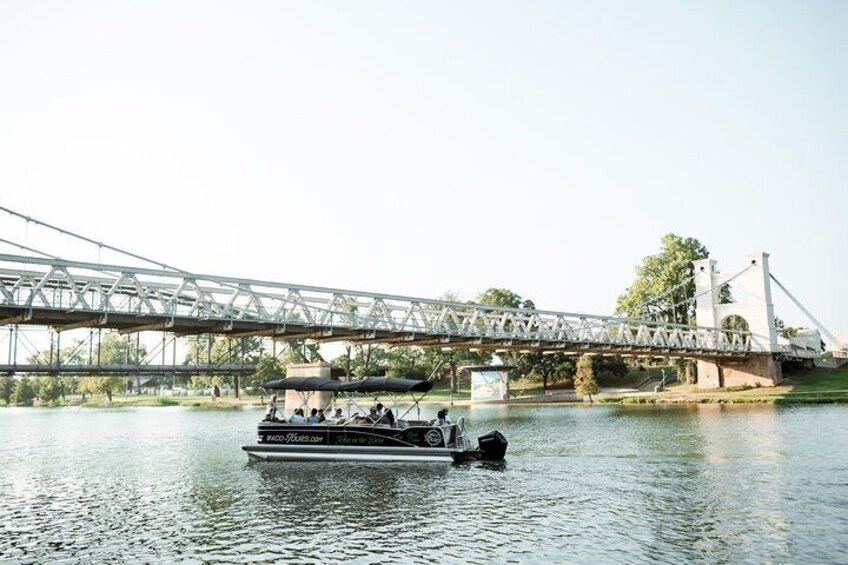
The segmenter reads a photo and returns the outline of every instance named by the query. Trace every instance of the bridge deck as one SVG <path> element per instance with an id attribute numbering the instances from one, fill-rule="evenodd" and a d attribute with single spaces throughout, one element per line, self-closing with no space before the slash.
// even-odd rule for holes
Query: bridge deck
<path id="1" fill-rule="evenodd" d="M 59 331 L 85 327 L 117 329 L 122 332 L 164 331 L 182 335 L 214 333 L 233 337 L 252 336 L 323 341 L 353 341 L 431 347 L 459 347 L 500 350 L 592 352 L 705 358 L 750 356 L 750 335 L 745 332 L 616 317 L 497 307 L 234 278 L 0 254 L 0 324 L 26 324 L 50 326 Z"/>

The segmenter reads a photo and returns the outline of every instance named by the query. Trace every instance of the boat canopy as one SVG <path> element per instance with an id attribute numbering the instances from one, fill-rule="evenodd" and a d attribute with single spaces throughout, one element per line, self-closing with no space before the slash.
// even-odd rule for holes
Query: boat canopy
<path id="1" fill-rule="evenodd" d="M 371 377 L 349 381 L 339 381 L 318 377 L 290 377 L 269 381 L 263 384 L 263 388 L 282 390 L 309 391 L 354 392 L 367 393 L 390 392 L 396 393 L 419 392 L 429 392 L 434 384 L 430 381 L 404 378 L 382 377 Z"/>

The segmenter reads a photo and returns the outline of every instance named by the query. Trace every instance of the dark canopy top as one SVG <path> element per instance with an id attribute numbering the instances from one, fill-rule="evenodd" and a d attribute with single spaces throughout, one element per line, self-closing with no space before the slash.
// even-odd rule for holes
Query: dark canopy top
<path id="1" fill-rule="evenodd" d="M 402 378 L 382 377 L 371 377 L 350 381 L 338 381 L 317 377 L 290 377 L 266 382 L 263 386 L 267 389 L 307 391 L 359 392 L 363 393 L 392 392 L 402 393 L 411 392 L 427 392 L 432 389 L 433 383 L 429 381 Z"/>

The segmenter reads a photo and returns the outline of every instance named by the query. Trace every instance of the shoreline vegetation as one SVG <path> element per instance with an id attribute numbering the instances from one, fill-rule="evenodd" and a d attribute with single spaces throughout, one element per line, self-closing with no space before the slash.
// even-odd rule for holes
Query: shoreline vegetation
<path id="1" fill-rule="evenodd" d="M 573 389 L 550 387 L 547 392 L 535 383 L 527 387 L 521 378 L 513 382 L 511 399 L 504 405 L 589 405 L 600 406 L 616 404 L 625 405 L 721 404 L 829 404 L 848 403 L 848 370 L 810 369 L 787 377 L 776 387 L 734 387 L 725 389 L 701 390 L 694 384 L 673 383 L 660 392 L 641 392 L 633 388 L 621 388 L 606 387 L 593 397 L 593 402 L 578 398 Z M 267 399 L 267 395 L 244 395 L 240 398 L 203 396 L 115 395 L 110 402 L 105 397 L 88 395 L 84 401 L 81 396 L 75 395 L 50 404 L 40 404 L 37 400 L 33 406 L 46 408 L 65 407 L 98 408 L 120 408 L 178 406 L 209 410 L 235 410 L 243 408 L 262 408 Z M 465 387 L 453 393 L 440 381 L 422 404 L 470 405 L 470 391 Z M 501 403 L 485 403 L 493 406 Z"/>

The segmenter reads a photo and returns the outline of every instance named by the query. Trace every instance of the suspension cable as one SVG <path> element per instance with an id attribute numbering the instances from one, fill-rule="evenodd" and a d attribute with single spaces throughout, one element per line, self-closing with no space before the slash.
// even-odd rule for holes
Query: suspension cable
<path id="1" fill-rule="evenodd" d="M 24 220 L 28 223 L 33 223 L 71 237 L 97 246 L 102 249 L 104 248 L 157 266 L 165 270 L 173 271 L 181 274 L 190 275 L 191 273 L 150 258 L 106 244 L 76 233 L 20 213 L 0 205 L 0 210 Z"/>
<path id="2" fill-rule="evenodd" d="M 673 310 L 680 306 L 696 301 L 698 298 L 714 291 L 726 285 L 753 267 L 753 265 L 749 265 L 749 266 L 733 275 L 733 276 L 722 282 L 717 286 L 712 286 L 706 290 L 682 301 L 664 308 L 656 312 L 655 314 L 660 314 L 668 311 L 669 310 Z"/>
<path id="3" fill-rule="evenodd" d="M 0 242 L 19 248 L 19 249 L 39 254 L 51 259 L 61 260 L 61 257 L 53 255 L 25 245 L 17 243 L 13 241 L 2 238 L 0 238 Z"/>
<path id="4" fill-rule="evenodd" d="M 778 286 L 790 299 L 813 323 L 834 345 L 836 349 L 848 349 L 848 347 L 838 339 L 808 310 L 786 289 L 774 275 L 770 273 L 770 277 Z"/>

